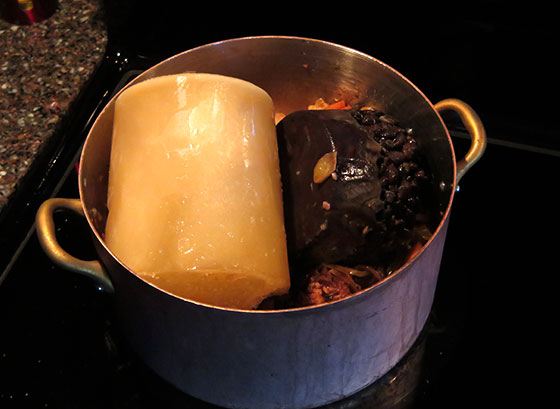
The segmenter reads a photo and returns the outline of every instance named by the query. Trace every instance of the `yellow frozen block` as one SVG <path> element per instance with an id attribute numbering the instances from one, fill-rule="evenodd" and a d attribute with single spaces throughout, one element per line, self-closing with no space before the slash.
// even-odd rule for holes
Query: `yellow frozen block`
<path id="1" fill-rule="evenodd" d="M 131 86 L 116 99 L 108 192 L 108 215 L 105 238 L 110 251 L 128 268 L 156 286 L 177 296 L 222 307 L 253 309 L 267 296 L 287 293 L 290 285 L 283 215 L 281 184 L 272 100 L 265 91 L 253 84 L 239 79 L 211 74 L 188 73 L 154 78 Z"/>

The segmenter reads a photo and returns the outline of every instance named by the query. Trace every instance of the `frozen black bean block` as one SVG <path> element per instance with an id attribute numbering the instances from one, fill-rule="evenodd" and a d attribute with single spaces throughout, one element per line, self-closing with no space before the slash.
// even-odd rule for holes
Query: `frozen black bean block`
<path id="1" fill-rule="evenodd" d="M 385 275 L 402 264 L 416 243 L 426 239 L 432 205 L 429 173 L 424 165 L 420 150 L 411 130 L 400 127 L 396 120 L 377 110 L 350 109 L 346 110 L 308 110 L 291 113 L 278 123 L 277 130 L 283 186 L 286 230 L 292 271 L 296 274 L 307 275 L 323 263 L 350 266 L 366 265 Z"/>

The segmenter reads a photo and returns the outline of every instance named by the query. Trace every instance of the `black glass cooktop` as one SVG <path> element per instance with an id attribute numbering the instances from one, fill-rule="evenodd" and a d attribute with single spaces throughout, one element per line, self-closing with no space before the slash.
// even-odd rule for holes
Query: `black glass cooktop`
<path id="1" fill-rule="evenodd" d="M 554 288 L 547 284 L 556 238 L 544 240 L 543 232 L 556 233 L 557 205 L 554 196 L 560 156 L 558 140 L 550 137 L 554 129 L 547 120 L 535 121 L 534 104 L 513 112 L 511 99 L 500 99 L 505 105 L 495 106 L 502 83 L 484 92 L 475 82 L 483 75 L 490 83 L 499 73 L 499 66 L 483 68 L 484 60 L 477 57 L 490 57 L 496 43 L 501 45 L 499 53 L 515 45 L 501 38 L 513 33 L 518 49 L 527 51 L 522 32 L 483 19 L 462 21 L 445 43 L 424 48 L 423 58 L 417 47 L 437 26 L 403 46 L 409 53 L 397 52 L 384 41 L 368 42 L 361 36 L 329 31 L 298 30 L 297 34 L 338 42 L 369 53 L 394 66 L 419 86 L 433 102 L 446 97 L 460 97 L 476 108 L 488 129 L 489 143 L 484 156 L 462 179 L 453 206 L 434 304 L 428 323 L 413 348 L 387 375 L 361 392 L 327 408 L 408 408 L 505 407 L 528 400 L 533 408 L 543 396 L 539 391 L 542 372 L 532 364 L 548 361 L 553 342 L 548 329 L 553 321 L 545 314 L 554 307 Z M 131 351 L 114 323 L 110 296 L 100 292 L 86 279 L 56 268 L 40 248 L 31 221 L 38 203 L 51 196 L 78 197 L 75 163 L 82 143 L 94 117 L 113 92 L 144 69 L 175 52 L 220 39 L 230 38 L 247 33 L 236 31 L 224 32 L 217 30 L 205 36 L 200 31 L 181 42 L 171 40 L 166 48 L 157 47 L 158 38 L 145 42 L 155 26 L 144 26 L 145 30 L 132 30 L 113 42 L 86 98 L 72 122 L 74 138 L 60 147 L 56 162 L 41 182 L 42 191 L 28 197 L 26 208 L 2 225 L 2 235 L 11 237 L 4 249 L 0 293 L 0 408 L 211 408 L 168 385 L 148 369 Z M 95 258 L 85 220 L 68 213 L 59 213 L 56 220 L 59 242 L 71 253 L 83 258 Z M 453 142 L 460 157 L 470 143 L 459 125 L 452 128 Z M 133 36 L 144 46 L 124 52 L 123 44 Z M 474 36 L 451 47 L 451 40 L 464 39 L 474 32 Z M 428 61 L 438 57 L 438 65 Z M 485 42 L 489 47 L 475 48 Z"/>

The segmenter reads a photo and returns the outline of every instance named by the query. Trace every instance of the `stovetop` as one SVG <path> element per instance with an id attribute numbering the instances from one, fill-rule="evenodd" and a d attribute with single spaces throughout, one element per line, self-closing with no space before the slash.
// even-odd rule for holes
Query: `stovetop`
<path id="1" fill-rule="evenodd" d="M 540 374 L 531 364 L 547 361 L 551 339 L 546 330 L 552 321 L 544 314 L 553 309 L 553 287 L 547 285 L 554 240 L 543 240 L 543 231 L 556 232 L 556 201 L 550 194 L 555 190 L 560 154 L 558 139 L 550 138 L 555 129 L 546 117 L 535 121 L 534 104 L 521 105 L 503 92 L 503 81 L 481 92 L 480 80 L 486 86 L 502 74 L 503 65 L 484 68 L 468 57 L 490 58 L 494 43 L 515 47 L 501 37 L 515 32 L 517 39 L 524 35 L 482 20 L 464 22 L 444 43 L 463 38 L 449 55 L 440 55 L 442 44 L 423 47 L 423 58 L 416 47 L 432 34 L 430 30 L 404 46 L 407 52 L 398 53 L 381 40 L 373 44 L 356 35 L 300 30 L 299 35 L 335 41 L 376 56 L 409 77 L 433 102 L 450 96 L 462 98 L 476 108 L 487 128 L 489 143 L 484 156 L 462 179 L 453 206 L 434 304 L 428 323 L 413 348 L 387 375 L 363 391 L 327 408 L 431 408 L 468 406 L 503 407 L 512 402 L 522 403 L 523 391 L 536 391 L 528 396 L 533 406 L 542 395 L 533 388 L 541 383 Z M 83 278 L 56 268 L 40 249 L 31 221 L 37 203 L 51 196 L 78 197 L 75 166 L 82 141 L 101 107 L 119 87 L 152 64 L 176 52 L 216 40 L 245 35 L 244 31 L 217 31 L 205 36 L 192 28 L 199 34 L 162 48 L 157 46 L 159 39 L 144 40 L 155 33 L 148 29 L 120 33 L 107 51 L 107 57 L 92 82 L 91 96 L 71 121 L 74 137 L 58 150 L 58 158 L 40 182 L 41 194 L 30 194 L 27 208 L 1 227 L 3 234 L 14 234 L 13 246 L 6 257 L 0 290 L 0 408 L 22 407 L 75 408 L 213 408 L 174 389 L 143 365 L 114 326 L 110 299 Z M 55 219 L 60 243 L 71 253 L 82 258 L 96 258 L 84 219 L 63 212 Z M 469 142 L 460 126 L 452 127 L 453 141 L 459 155 L 466 150 Z M 143 47 L 125 48 L 126 38 L 134 36 Z M 486 34 L 486 47 L 477 50 Z M 466 40 L 474 24 L 475 35 Z"/>

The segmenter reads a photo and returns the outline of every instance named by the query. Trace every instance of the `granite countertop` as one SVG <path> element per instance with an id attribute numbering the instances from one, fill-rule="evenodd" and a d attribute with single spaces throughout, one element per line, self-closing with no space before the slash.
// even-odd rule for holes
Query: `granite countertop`
<path id="1" fill-rule="evenodd" d="M 0 214 L 17 190 L 25 187 L 23 181 L 38 155 L 54 136 L 81 90 L 91 77 L 104 57 L 107 41 L 107 33 L 101 0 L 59 0 L 59 7 L 55 14 L 46 20 L 32 25 L 14 25 L 0 19 L 0 95 Z"/>

